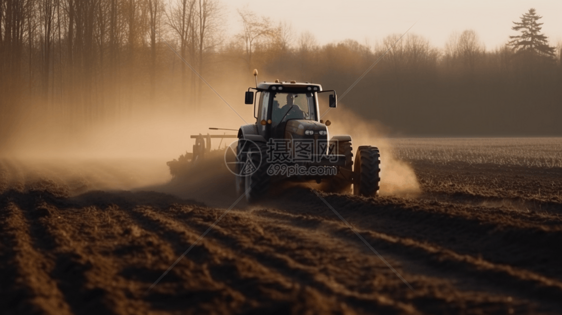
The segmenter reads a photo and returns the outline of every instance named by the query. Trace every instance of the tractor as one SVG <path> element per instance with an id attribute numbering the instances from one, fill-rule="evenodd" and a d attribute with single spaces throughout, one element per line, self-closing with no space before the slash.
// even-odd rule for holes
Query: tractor
<path id="1" fill-rule="evenodd" d="M 376 196 L 379 190 L 380 174 L 380 154 L 378 148 L 371 146 L 359 146 L 353 160 L 352 138 L 348 135 L 330 135 L 328 128 L 332 123 L 328 120 L 324 121 L 320 119 L 319 104 L 319 94 L 328 93 L 328 107 L 337 108 L 337 95 L 335 90 L 323 90 L 320 84 L 291 81 L 278 81 L 257 83 L 257 70 L 253 70 L 257 87 L 250 87 L 245 93 L 245 104 L 254 106 L 255 123 L 241 126 L 238 131 L 236 145 L 236 160 L 230 163 L 236 166 L 236 188 L 239 194 L 244 193 L 247 202 L 254 202 L 265 196 L 273 183 L 287 180 L 303 182 L 312 181 L 319 183 L 322 190 L 332 192 L 350 192 L 353 184 L 353 194 L 363 196 Z"/>

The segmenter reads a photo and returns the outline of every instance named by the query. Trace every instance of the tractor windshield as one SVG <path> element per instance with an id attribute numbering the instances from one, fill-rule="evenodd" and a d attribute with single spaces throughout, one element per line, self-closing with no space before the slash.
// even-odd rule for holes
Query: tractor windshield
<path id="1" fill-rule="evenodd" d="M 295 119 L 316 120 L 315 113 L 315 106 L 314 93 L 309 92 L 307 93 L 273 93 L 272 116 L 273 125 L 275 126 L 285 121 Z"/>

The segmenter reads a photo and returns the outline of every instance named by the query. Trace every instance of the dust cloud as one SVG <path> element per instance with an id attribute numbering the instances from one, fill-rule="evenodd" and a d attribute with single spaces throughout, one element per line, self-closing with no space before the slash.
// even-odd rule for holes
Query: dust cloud
<path id="1" fill-rule="evenodd" d="M 101 123 L 87 130 L 83 129 L 70 134 L 63 128 L 59 128 L 44 120 L 36 119 L 37 123 L 33 127 L 29 126 L 13 136 L 17 139 L 9 151 L 5 150 L 0 155 L 0 169 L 6 169 L 11 177 L 7 179 L 7 186 L 30 190 L 44 182 L 52 180 L 71 196 L 94 190 L 153 190 L 170 193 L 188 198 L 194 198 L 198 195 L 205 195 L 202 191 L 205 187 L 215 188 L 222 183 L 204 184 L 207 179 L 218 179 L 212 174 L 213 168 L 206 168 L 207 174 L 199 173 L 183 184 L 171 183 L 172 179 L 166 162 L 178 158 L 180 154 L 190 151 L 194 142 L 189 136 L 209 132 L 213 134 L 219 133 L 208 130 L 210 126 L 216 127 L 237 128 L 242 121 L 236 117 L 222 118 L 219 114 L 211 118 L 204 115 L 191 115 L 187 118 L 160 115 L 160 117 L 140 117 L 134 120 Z M 219 141 L 215 141 L 214 148 L 218 147 Z M 218 165 L 224 164 L 221 156 Z M 234 186 L 231 180 L 227 180 L 230 186 Z M 221 147 L 230 143 L 222 142 Z"/>
<path id="2" fill-rule="evenodd" d="M 392 139 L 385 137 L 386 128 L 377 122 L 365 120 L 346 108 L 345 103 L 340 103 L 337 109 L 325 117 L 333 123 L 329 126 L 330 136 L 337 134 L 348 134 L 352 136 L 353 141 L 354 155 L 358 146 L 365 145 L 369 145 L 378 147 L 381 155 L 381 181 L 379 194 L 385 196 L 414 196 L 420 193 L 421 191 L 417 178 L 411 166 L 406 163 L 395 158 L 392 145 Z"/>
<path id="3" fill-rule="evenodd" d="M 159 190 L 187 197 L 193 197 L 187 190 L 201 194 L 201 189 L 210 185 L 200 184 L 207 179 L 202 172 L 181 185 L 173 181 L 166 162 L 176 159 L 187 151 L 191 152 L 194 141 L 190 136 L 201 134 L 236 134 L 236 132 L 208 130 L 212 127 L 238 129 L 239 125 L 254 121 L 252 107 L 243 104 L 244 92 L 249 85 L 245 80 L 239 80 L 234 84 L 225 80 L 216 80 L 211 83 L 242 118 L 214 94 L 205 94 L 201 102 L 180 102 L 178 96 L 171 97 L 170 103 L 146 101 L 135 105 L 140 109 L 85 123 L 67 114 L 37 103 L 19 117 L 8 139 L 2 143 L 0 153 L 0 169 L 9 168 L 13 178 L 8 180 L 20 186 L 40 181 L 49 177 L 56 178 L 61 187 L 67 187 L 71 194 L 82 193 L 84 188 L 91 190 Z M 231 142 L 213 139 L 213 148 L 223 147 Z M 216 178 L 208 168 L 209 178 Z M 223 165 L 222 155 L 218 164 Z M 244 74 L 253 81 L 253 76 Z M 234 186 L 229 178 L 229 186 Z M 81 189 L 73 189 L 75 184 Z"/>

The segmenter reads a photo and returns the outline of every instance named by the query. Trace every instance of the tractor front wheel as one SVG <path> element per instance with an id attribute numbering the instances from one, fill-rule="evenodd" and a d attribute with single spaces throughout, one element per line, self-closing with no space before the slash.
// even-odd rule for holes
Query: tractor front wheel
<path id="1" fill-rule="evenodd" d="M 337 153 L 345 156 L 345 165 L 338 167 L 338 171 L 337 175 L 332 178 L 328 178 L 322 188 L 322 190 L 329 192 L 343 193 L 347 193 L 351 191 L 351 185 L 350 174 L 352 173 L 353 163 L 353 158 L 352 145 L 351 141 L 340 141 L 337 146 L 338 150 Z"/>
<path id="2" fill-rule="evenodd" d="M 258 143 L 257 147 L 253 147 L 247 152 L 246 157 L 247 161 L 246 166 L 248 169 L 247 175 L 243 178 L 244 186 L 244 190 L 247 202 L 252 203 L 257 201 L 266 194 L 270 185 L 271 178 L 267 173 L 268 164 L 267 161 L 267 147 L 265 143 Z"/>

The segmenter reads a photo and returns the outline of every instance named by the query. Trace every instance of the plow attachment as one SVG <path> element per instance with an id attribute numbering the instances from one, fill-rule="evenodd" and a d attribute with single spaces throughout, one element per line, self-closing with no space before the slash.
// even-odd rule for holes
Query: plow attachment
<path id="1" fill-rule="evenodd" d="M 210 154 L 212 151 L 211 143 L 212 139 L 221 139 L 218 145 L 219 149 L 224 139 L 236 139 L 237 135 L 209 135 L 211 134 L 204 135 L 200 134 L 198 135 L 191 135 L 190 138 L 195 139 L 195 143 L 192 148 L 192 152 L 187 152 L 176 159 L 167 162 L 170 172 L 172 176 L 177 176 L 188 170 L 199 161 L 205 159 L 205 156 Z M 212 130 L 222 130 L 218 128 L 208 128 Z"/>

